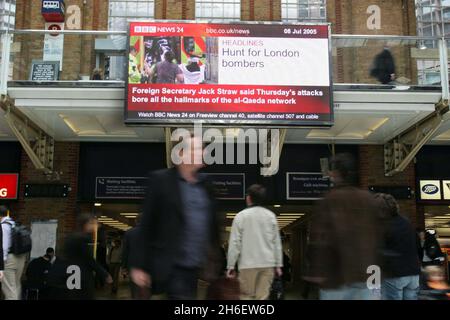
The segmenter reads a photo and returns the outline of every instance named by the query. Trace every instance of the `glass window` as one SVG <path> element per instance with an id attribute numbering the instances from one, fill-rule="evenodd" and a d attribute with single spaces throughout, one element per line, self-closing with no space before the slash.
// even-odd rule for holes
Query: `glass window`
<path id="1" fill-rule="evenodd" d="M 110 31 L 126 31 L 128 27 L 130 21 L 154 19 L 154 0 L 109 0 L 109 15 L 108 26 Z M 109 75 L 104 75 L 109 79 L 115 80 L 118 79 L 125 79 L 125 73 L 127 61 L 126 57 L 118 56 L 110 57 L 110 62 Z M 121 43 L 126 43 L 126 36 L 111 36 L 112 40 Z"/>
<path id="2" fill-rule="evenodd" d="M 439 37 L 443 35 L 450 36 L 450 0 L 416 0 L 417 32 L 419 36 L 428 36 Z M 417 60 L 418 74 L 418 83 L 423 85 L 440 84 L 440 62 L 435 60 Z M 437 41 L 430 41 L 421 41 L 420 47 L 426 49 L 437 48 Z"/>
<path id="3" fill-rule="evenodd" d="M 282 0 L 282 20 L 286 22 L 326 22 L 327 19 L 326 14 L 326 0 Z"/>
<path id="4" fill-rule="evenodd" d="M 212 21 L 216 22 L 239 21 L 240 19 L 240 0 L 196 0 L 196 19 Z"/>
<path id="5" fill-rule="evenodd" d="M 0 30 L 4 30 L 9 29 L 9 30 L 14 29 L 15 23 L 15 22 L 16 0 L 0 0 Z"/>
<path id="6" fill-rule="evenodd" d="M 154 18 L 154 0 L 109 0 L 109 30 L 116 31 L 125 31 L 127 28 L 128 22 L 134 20 L 146 20 Z"/>

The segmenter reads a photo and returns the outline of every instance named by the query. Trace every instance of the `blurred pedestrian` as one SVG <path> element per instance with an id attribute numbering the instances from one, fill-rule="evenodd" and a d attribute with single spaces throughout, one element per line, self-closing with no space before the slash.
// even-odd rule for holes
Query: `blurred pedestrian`
<path id="1" fill-rule="evenodd" d="M 418 229 L 418 252 L 422 266 L 423 267 L 437 265 L 437 266 L 442 265 L 445 259 L 441 248 L 436 237 L 434 230 L 430 230 Z"/>
<path id="2" fill-rule="evenodd" d="M 445 280 L 445 273 L 442 267 L 434 265 L 431 265 L 424 268 L 425 282 L 425 286 L 420 292 L 419 300 L 450 300 L 450 288 L 448 284 Z"/>
<path id="3" fill-rule="evenodd" d="M 235 266 L 237 261 L 239 272 L 239 276 L 241 292 L 241 298 L 244 300 L 267 300 L 269 297 L 271 286 L 275 276 L 282 277 L 283 257 L 283 253 L 276 215 L 271 211 L 262 206 L 266 199 L 266 190 L 263 186 L 254 184 L 247 189 L 246 202 L 248 208 L 238 213 L 233 221 L 229 242 L 227 275 L 231 278 L 236 276 Z"/>
<path id="4" fill-rule="evenodd" d="M 309 264 L 305 280 L 317 284 L 320 288 L 320 300 L 356 300 L 379 299 L 378 292 L 368 287 L 367 282 L 369 275 L 367 271 L 370 266 L 379 266 L 378 254 L 379 244 L 378 239 L 377 220 L 378 210 L 372 195 L 368 191 L 357 189 L 356 184 L 356 168 L 354 158 L 349 154 L 338 154 L 332 159 L 331 164 L 330 178 L 334 185 L 333 189 L 319 202 L 314 214 L 311 218 L 310 235 L 308 247 Z"/>
<path id="5" fill-rule="evenodd" d="M 67 272 L 69 266 L 77 266 L 80 271 L 80 287 L 72 289 L 68 288 L 66 282 L 61 284 L 63 289 L 65 289 L 65 298 L 72 300 L 92 300 L 95 296 L 95 280 L 94 273 L 99 274 L 106 283 L 112 284 L 112 278 L 104 268 L 94 259 L 93 250 L 93 235 L 97 227 L 97 221 L 94 216 L 87 214 L 80 214 L 77 218 L 77 230 L 73 234 L 69 235 L 65 241 L 63 251 L 63 259 L 65 263 L 65 268 L 59 272 Z M 57 298 L 62 300 L 62 297 Z"/>
<path id="6" fill-rule="evenodd" d="M 382 274 L 383 278 L 382 285 L 382 298 L 385 300 L 417 300 L 417 296 L 420 288 L 419 280 L 420 274 L 420 266 L 419 259 L 416 248 L 416 237 L 414 229 L 408 219 L 399 214 L 399 207 L 394 197 L 388 194 L 376 194 L 375 198 L 379 203 L 381 210 L 381 222 L 384 226 L 384 233 L 382 251 L 383 264 L 382 265 Z"/>
<path id="7" fill-rule="evenodd" d="M 21 280 L 25 265 L 28 253 L 31 251 L 31 237 L 25 233 L 22 234 L 22 230 L 26 232 L 28 231 L 18 226 L 14 220 L 10 216 L 9 209 L 5 206 L 0 206 L 0 217 L 2 232 L 2 246 L 4 267 L 2 285 L 2 291 L 6 300 L 20 300 L 22 296 L 22 285 Z"/>
<path id="8" fill-rule="evenodd" d="M 91 80 L 103 80 L 103 73 L 102 69 L 98 68 L 95 68 L 93 71 L 91 78 Z"/>
<path id="9" fill-rule="evenodd" d="M 112 294 L 116 294 L 118 290 L 119 279 L 121 264 L 122 247 L 121 243 L 119 239 L 114 239 L 112 242 L 112 246 L 109 252 L 108 259 L 109 271 L 111 275 L 113 281 L 111 289 Z"/>
<path id="10" fill-rule="evenodd" d="M 169 299 L 196 299 L 198 279 L 213 281 L 220 275 L 221 267 L 219 233 L 211 186 L 202 174 L 198 172 L 203 166 L 203 151 L 201 137 L 185 136 L 181 143 L 183 147 L 173 160 L 176 164 L 175 168 L 158 171 L 151 174 L 137 243 L 138 254 L 131 271 L 131 277 L 134 282 L 141 287 L 152 288 L 152 294 L 166 294 Z"/>
<path id="11" fill-rule="evenodd" d="M 29 300 L 29 296 L 32 291 L 37 292 L 39 299 L 45 299 L 47 288 L 47 278 L 50 270 L 52 266 L 52 260 L 55 254 L 54 248 L 47 248 L 45 255 L 31 260 L 27 267 L 25 274 L 26 274 L 26 290 L 28 293 L 27 297 Z"/>
<path id="12" fill-rule="evenodd" d="M 122 252 L 122 271 L 125 276 L 130 277 L 130 270 L 133 265 L 133 260 L 136 259 L 136 255 L 140 253 L 136 251 L 139 231 L 141 220 L 141 214 L 136 219 L 136 226 L 128 230 L 125 234 L 123 239 Z M 150 299 L 151 293 L 149 288 L 141 288 L 138 286 L 130 278 L 129 284 L 131 295 L 132 300 L 145 300 Z"/>
<path id="13" fill-rule="evenodd" d="M 372 68 L 370 72 L 370 75 L 378 80 L 382 84 L 390 84 L 395 80 L 396 76 L 395 63 L 394 58 L 392 54 L 388 48 L 384 48 L 383 51 L 376 55 L 374 59 Z"/>

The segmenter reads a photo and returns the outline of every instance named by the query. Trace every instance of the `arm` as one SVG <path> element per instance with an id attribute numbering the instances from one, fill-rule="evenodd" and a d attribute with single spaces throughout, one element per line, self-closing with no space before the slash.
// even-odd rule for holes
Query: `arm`
<path id="1" fill-rule="evenodd" d="M 6 261 L 7 259 L 9 249 L 11 244 L 10 245 L 11 229 L 11 225 L 7 222 L 5 222 L 1 224 L 2 232 L 2 249 L 3 253 L 2 258 L 3 256 L 3 261 Z"/>
<path id="2" fill-rule="evenodd" d="M 84 256 L 84 259 L 91 270 L 95 271 L 95 273 L 104 279 L 108 278 L 109 274 L 94 258 L 90 243 L 86 241 L 83 245 L 84 248 L 81 249 Z"/>
<path id="3" fill-rule="evenodd" d="M 228 260 L 227 269 L 232 270 L 234 269 L 239 257 L 241 252 L 242 238 L 241 218 L 238 213 L 232 224 L 232 227 L 230 235 L 228 253 Z"/>
<path id="4" fill-rule="evenodd" d="M 329 207 L 326 200 L 322 200 L 316 208 L 311 220 L 309 228 L 309 239 L 307 247 L 307 255 L 308 265 L 306 273 L 305 280 L 319 284 L 326 280 L 326 268 L 330 262 L 328 258 L 330 254 L 329 247 L 329 234 L 331 231 L 329 226 L 330 222 L 327 218 Z"/>
<path id="5" fill-rule="evenodd" d="M 275 266 L 280 268 L 283 267 L 283 250 L 281 242 L 280 234 L 279 229 L 275 215 L 273 218 L 273 230 L 274 240 L 273 238 L 274 244 L 274 248 L 275 262 Z"/>
<path id="6" fill-rule="evenodd" d="M 142 215 L 140 225 L 132 244 L 135 248 L 132 249 L 138 253 L 133 255 L 132 259 L 129 259 L 132 268 L 147 270 L 151 264 L 152 255 L 151 238 L 155 224 L 157 212 L 158 198 L 159 196 L 158 191 L 161 186 L 156 176 L 153 173 L 149 178 L 147 192 L 144 202 Z"/>
<path id="7" fill-rule="evenodd" d="M 3 243 L 3 227 L 1 224 L 0 229 L 0 271 L 3 271 L 4 269 L 4 260 Z"/>
<path id="8" fill-rule="evenodd" d="M 161 186 L 158 182 L 155 175 L 151 175 L 149 178 L 147 193 L 145 200 L 140 226 L 132 245 L 135 246 L 130 260 L 130 274 L 133 282 L 140 287 L 151 287 L 151 273 L 152 263 L 151 259 L 158 258 L 152 256 L 151 237 L 154 226 L 156 220 L 158 200 L 159 195 L 158 191 Z"/>

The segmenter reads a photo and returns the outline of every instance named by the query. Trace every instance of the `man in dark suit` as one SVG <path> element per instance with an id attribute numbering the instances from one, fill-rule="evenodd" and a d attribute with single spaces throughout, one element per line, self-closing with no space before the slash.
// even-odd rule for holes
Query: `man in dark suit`
<path id="1" fill-rule="evenodd" d="M 177 164 L 175 168 L 155 172 L 150 175 L 148 193 L 146 197 L 137 244 L 139 253 L 133 261 L 133 265 L 130 272 L 132 280 L 140 287 L 150 287 L 153 294 L 166 294 L 169 299 L 180 300 L 196 299 L 197 284 L 200 277 L 204 280 L 212 281 L 219 276 L 221 267 L 219 235 L 215 209 L 211 189 L 204 176 L 197 172 L 203 167 L 203 147 L 200 137 L 185 136 L 178 154 L 172 153 L 172 160 Z"/>

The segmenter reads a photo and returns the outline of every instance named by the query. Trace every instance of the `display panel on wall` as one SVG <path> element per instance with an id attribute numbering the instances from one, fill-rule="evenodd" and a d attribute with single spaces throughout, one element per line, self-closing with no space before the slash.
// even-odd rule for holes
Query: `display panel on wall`
<path id="1" fill-rule="evenodd" d="M 11 174 L 7 173 L 9 174 L 0 174 L 0 200 L 16 200 L 18 197 L 19 175 L 20 174 Z"/>
<path id="2" fill-rule="evenodd" d="M 287 172 L 286 175 L 287 196 L 287 200 L 317 200 L 323 197 L 325 193 L 329 191 L 331 186 L 329 178 L 322 175 L 322 173 L 300 172 Z"/>
<path id="3" fill-rule="evenodd" d="M 26 184 L 24 193 L 25 197 L 34 198 L 64 198 L 68 196 L 70 189 L 68 185 L 64 184 Z"/>
<path id="4" fill-rule="evenodd" d="M 144 177 L 96 177 L 96 186 L 95 197 L 98 199 L 143 199 L 146 194 L 148 178 Z M 213 186 L 215 195 L 217 199 L 226 200 L 241 200 L 245 199 L 245 173 L 205 173 Z"/>
<path id="5" fill-rule="evenodd" d="M 125 122 L 164 125 L 190 124 L 200 120 L 206 124 L 225 125 L 308 126 L 331 126 L 333 122 L 333 108 L 331 88 L 330 45 L 330 24 L 294 24 L 266 23 L 214 24 L 166 22 L 131 22 L 129 32 L 129 56 L 125 113 Z"/>
<path id="6" fill-rule="evenodd" d="M 399 200 L 406 199 L 411 199 L 413 196 L 413 192 L 410 186 L 369 186 L 369 190 L 374 193 L 383 193 L 392 195 L 395 199 Z"/>

